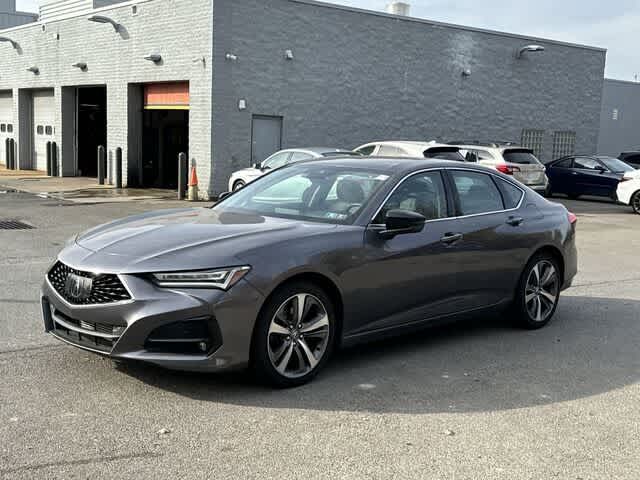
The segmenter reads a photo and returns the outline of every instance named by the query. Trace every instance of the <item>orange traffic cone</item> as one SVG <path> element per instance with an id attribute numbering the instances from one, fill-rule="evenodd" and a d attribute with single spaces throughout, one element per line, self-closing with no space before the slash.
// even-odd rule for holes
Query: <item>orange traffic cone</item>
<path id="1" fill-rule="evenodd" d="M 198 201 L 198 181 L 195 164 L 191 166 L 191 167 L 188 185 L 188 201 Z"/>

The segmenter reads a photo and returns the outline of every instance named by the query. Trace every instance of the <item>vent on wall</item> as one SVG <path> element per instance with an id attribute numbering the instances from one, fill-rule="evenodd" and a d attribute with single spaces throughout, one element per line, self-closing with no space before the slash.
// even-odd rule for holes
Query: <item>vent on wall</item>
<path id="1" fill-rule="evenodd" d="M 538 129 L 523 129 L 521 137 L 521 145 L 525 148 L 533 150 L 535 156 L 540 159 L 542 156 L 545 131 Z"/>
<path id="2" fill-rule="evenodd" d="M 576 136 L 576 132 L 572 131 L 555 131 L 553 139 L 553 159 L 557 159 L 566 156 L 571 155 L 575 153 Z"/>
<path id="3" fill-rule="evenodd" d="M 612 120 L 617 121 L 619 118 L 619 111 L 616 107 L 616 109 L 613 109 L 612 116 Z"/>

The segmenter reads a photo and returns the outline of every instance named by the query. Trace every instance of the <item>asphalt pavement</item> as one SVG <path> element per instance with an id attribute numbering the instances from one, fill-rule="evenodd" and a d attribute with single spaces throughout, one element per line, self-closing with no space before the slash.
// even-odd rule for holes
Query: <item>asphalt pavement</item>
<path id="1" fill-rule="evenodd" d="M 210 375 L 175 373 L 140 365 L 115 368 L 110 361 L 59 343 L 43 333 L 38 296 L 44 273 L 69 236 L 82 229 L 133 213 L 185 204 L 170 201 L 81 204 L 7 191 L 0 194 L 0 218 L 20 218 L 36 227 L 32 230 L 0 232 L 0 478 L 121 479 L 172 478 L 253 479 L 388 478 L 469 479 L 639 479 L 640 464 L 640 219 L 626 207 L 598 201 L 561 201 L 579 216 L 578 237 L 581 269 L 573 287 L 563 295 L 554 322 L 541 331 L 530 332 L 514 329 L 504 315 L 491 316 L 340 352 L 312 384 L 293 390 L 275 391 L 258 385 L 246 374 Z"/>

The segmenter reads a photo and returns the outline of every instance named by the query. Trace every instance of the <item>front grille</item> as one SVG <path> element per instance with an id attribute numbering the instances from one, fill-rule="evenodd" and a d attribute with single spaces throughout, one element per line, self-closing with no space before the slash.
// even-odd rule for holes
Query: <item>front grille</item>
<path id="1" fill-rule="evenodd" d="M 131 299 L 130 295 L 116 274 L 97 274 L 75 270 L 61 262 L 57 262 L 48 274 L 48 278 L 51 284 L 61 297 L 72 304 L 79 305 L 94 305 L 107 304 Z M 88 278 L 92 279 L 92 284 L 91 291 L 86 298 L 76 298 L 72 296 L 67 292 L 66 285 L 67 279 L 70 274 L 74 274 L 80 277 Z"/>

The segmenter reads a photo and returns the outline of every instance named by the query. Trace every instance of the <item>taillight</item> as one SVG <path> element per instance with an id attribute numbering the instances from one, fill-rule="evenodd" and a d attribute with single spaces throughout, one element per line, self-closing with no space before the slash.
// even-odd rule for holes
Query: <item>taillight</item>
<path id="1" fill-rule="evenodd" d="M 567 212 L 568 218 L 569 221 L 571 225 L 575 225 L 577 222 L 578 218 L 575 214 L 571 212 Z"/>
<path id="2" fill-rule="evenodd" d="M 508 175 L 512 175 L 516 172 L 520 172 L 521 171 L 519 167 L 510 166 L 505 164 L 500 164 L 496 166 L 496 169 L 500 172 Z"/>

